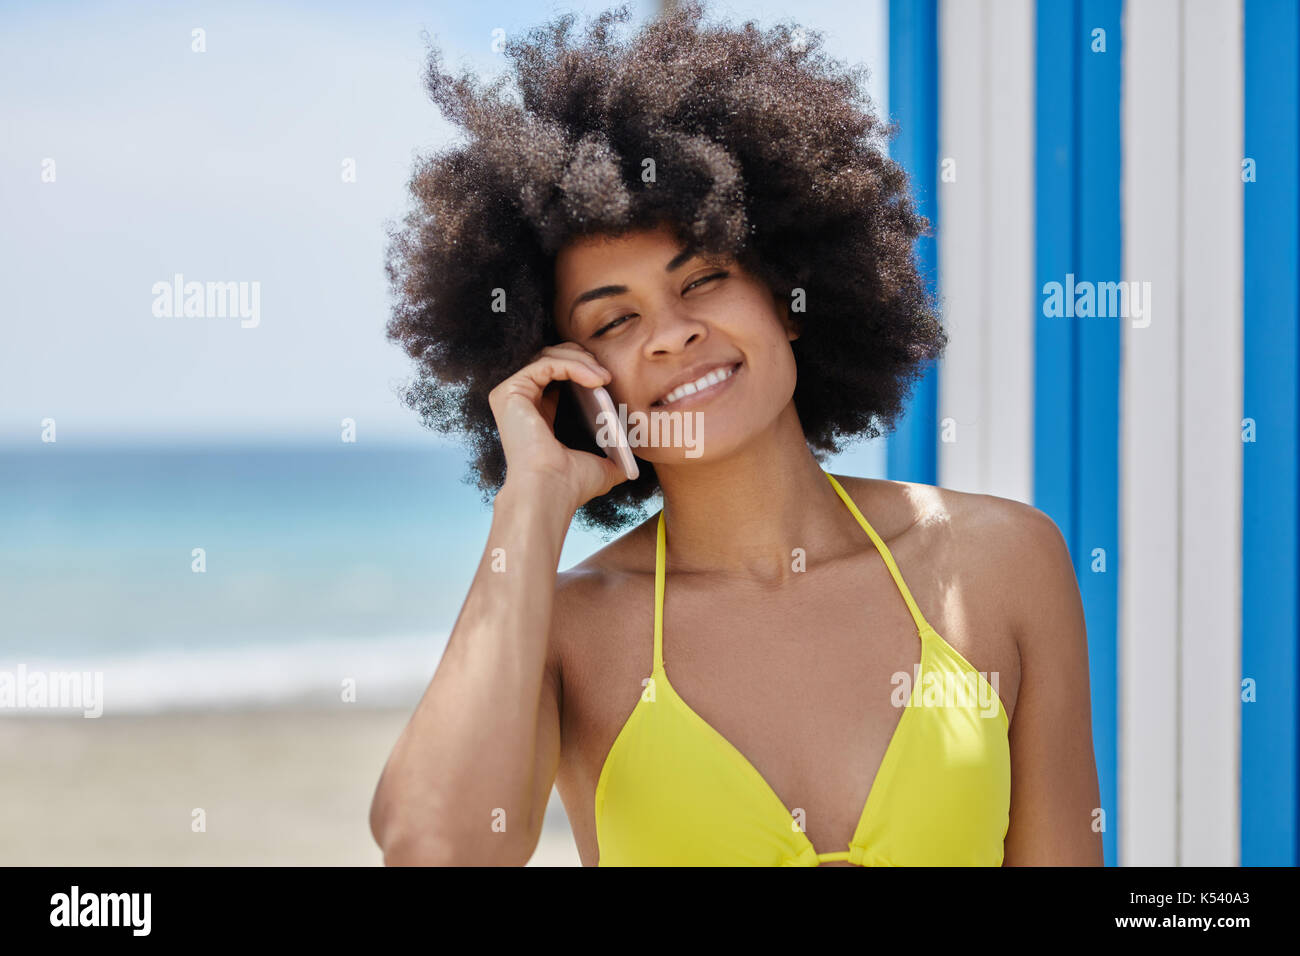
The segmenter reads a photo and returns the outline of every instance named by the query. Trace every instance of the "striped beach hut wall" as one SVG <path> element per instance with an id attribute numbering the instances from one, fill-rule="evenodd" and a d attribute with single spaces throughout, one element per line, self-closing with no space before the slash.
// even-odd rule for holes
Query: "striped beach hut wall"
<path id="1" fill-rule="evenodd" d="M 903 422 L 887 442 L 887 476 L 1028 501 L 1054 518 L 1069 545 L 1084 602 L 1089 641 L 1093 728 L 1109 865 L 1295 865 L 1297 861 L 1297 679 L 1300 675 L 1300 476 L 1297 472 L 1300 212 L 1300 17 L 1292 0 L 892 0 L 880 8 L 888 38 L 888 113 L 901 125 L 893 154 L 909 169 L 919 203 L 936 230 L 917 250 L 935 280 L 952 340 L 948 352 L 918 386 Z"/>

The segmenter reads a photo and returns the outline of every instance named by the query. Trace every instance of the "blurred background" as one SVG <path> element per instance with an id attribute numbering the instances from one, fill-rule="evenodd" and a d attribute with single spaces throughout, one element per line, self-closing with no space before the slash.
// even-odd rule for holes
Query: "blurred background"
<path id="1" fill-rule="evenodd" d="M 0 673 L 102 673 L 102 716 L 87 720 L 79 707 L 0 706 L 0 864 L 380 864 L 366 818 L 378 773 L 434 670 L 482 552 L 492 513 L 465 479 L 466 454 L 421 426 L 395 395 L 411 364 L 386 338 L 385 226 L 405 213 L 413 160 L 454 136 L 422 89 L 426 31 L 452 66 L 494 75 L 507 67 L 498 43 L 565 11 L 591 17 L 611 3 L 434 3 L 8 4 L 0 14 L 0 548 Z M 1296 864 L 1297 674 L 1297 174 L 1300 29 L 1293 4 L 1267 1 L 894 0 L 709 3 L 710 20 L 793 21 L 821 33 L 832 56 L 868 66 L 871 100 L 901 126 L 893 145 L 936 232 L 917 247 L 943 301 L 953 343 L 890 438 L 860 443 L 826 465 L 838 473 L 919 481 L 1024 500 L 1051 514 L 1070 544 L 1086 607 L 1107 864 Z M 1075 281 L 1150 283 L 1146 317 L 1047 315 L 1044 286 Z M 257 283 L 239 316 L 160 316 L 159 282 Z M 562 805 L 555 795 L 533 865 L 578 864 Z M 562 570 L 607 543 L 574 525 L 565 541 Z M 657 0 L 640 0 L 631 27 L 660 13 Z"/>

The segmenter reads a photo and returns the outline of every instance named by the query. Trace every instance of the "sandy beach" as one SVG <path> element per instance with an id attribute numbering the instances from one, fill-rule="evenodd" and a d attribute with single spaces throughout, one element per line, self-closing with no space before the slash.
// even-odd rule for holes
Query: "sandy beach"
<path id="1" fill-rule="evenodd" d="M 379 866 L 383 859 L 368 830 L 368 811 L 379 773 L 410 712 L 339 708 L 322 710 L 217 712 L 99 717 L 3 715 L 0 728 L 0 865 L 266 865 Z M 581 865 L 559 796 L 552 793 L 545 831 L 529 866 Z M 197 807 L 206 813 L 206 832 L 192 832 L 191 813 Z"/>

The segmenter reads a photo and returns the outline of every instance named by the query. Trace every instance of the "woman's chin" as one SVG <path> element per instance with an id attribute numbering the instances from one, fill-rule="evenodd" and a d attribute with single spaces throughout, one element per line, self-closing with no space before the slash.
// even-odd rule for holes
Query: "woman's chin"
<path id="1" fill-rule="evenodd" d="M 685 440 L 678 444 L 639 448 L 635 449 L 636 456 L 641 459 L 657 466 L 684 466 L 709 461 L 715 461 L 725 457 L 744 444 L 743 436 L 711 435 L 695 434 L 685 436 Z"/>

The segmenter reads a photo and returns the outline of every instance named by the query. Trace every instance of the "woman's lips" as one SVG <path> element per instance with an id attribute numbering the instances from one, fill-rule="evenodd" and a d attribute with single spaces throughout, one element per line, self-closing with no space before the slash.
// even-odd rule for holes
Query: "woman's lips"
<path id="1" fill-rule="evenodd" d="M 651 406 L 651 410 L 658 409 L 668 411 L 682 410 L 708 402 L 729 389 L 744 369 L 744 361 L 735 364 L 730 375 L 726 378 L 692 394 L 684 396 L 668 404 L 655 404 Z"/>

